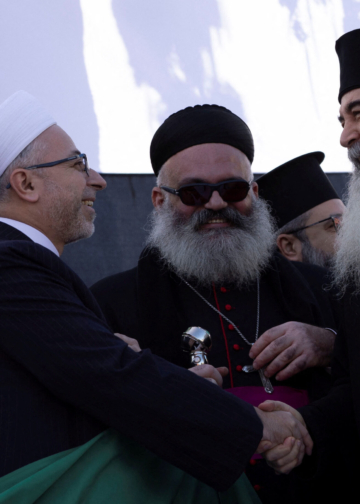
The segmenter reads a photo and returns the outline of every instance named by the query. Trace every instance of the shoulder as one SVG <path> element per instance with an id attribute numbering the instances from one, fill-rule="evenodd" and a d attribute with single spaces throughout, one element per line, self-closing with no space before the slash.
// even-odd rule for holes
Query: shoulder
<path id="1" fill-rule="evenodd" d="M 136 284 L 137 272 L 138 268 L 136 266 L 135 268 L 122 272 L 109 276 L 103 279 L 92 285 L 90 289 L 96 297 L 99 296 L 103 297 L 104 295 L 107 297 L 118 293 Z"/>
<path id="2" fill-rule="evenodd" d="M 34 267 L 34 266 L 54 269 L 61 268 L 69 269 L 57 255 L 43 246 L 29 240 L 0 240 L 0 267 L 4 268 L 12 265 L 16 265 L 16 267 Z"/>
<path id="3" fill-rule="evenodd" d="M 83 295 L 88 289 L 78 275 L 54 253 L 43 246 L 29 240 L 12 240 L 8 241 L 0 240 L 0 276 L 2 285 L 9 285 L 15 282 L 27 285 L 31 285 L 33 289 L 41 290 L 42 288 L 51 289 L 71 291 L 75 290 Z"/>
<path id="4" fill-rule="evenodd" d="M 137 267 L 105 278 L 99 281 L 89 288 L 99 304 L 107 319 L 111 318 L 111 313 L 113 312 L 118 314 L 123 311 L 126 314 L 127 309 L 133 309 L 135 306 L 137 298 Z"/>
<path id="5" fill-rule="evenodd" d="M 275 253 L 273 259 L 277 266 L 280 276 L 283 272 L 283 274 L 291 274 L 297 277 L 301 276 L 305 280 L 312 285 L 326 286 L 331 283 L 331 276 L 329 270 L 316 265 L 309 264 L 305 264 L 301 262 L 294 261 L 290 261 L 284 257 L 279 253 Z"/>
<path id="6" fill-rule="evenodd" d="M 134 330 L 133 326 L 136 322 L 138 318 L 137 313 L 137 268 L 136 268 L 107 277 L 94 284 L 90 289 L 97 301 L 108 323 L 114 332 L 119 332 L 134 337 Z"/>

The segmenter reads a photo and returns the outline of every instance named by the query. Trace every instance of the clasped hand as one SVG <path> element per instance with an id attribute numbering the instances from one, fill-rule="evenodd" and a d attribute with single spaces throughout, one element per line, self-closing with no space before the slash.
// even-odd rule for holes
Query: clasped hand
<path id="1" fill-rule="evenodd" d="M 288 474 L 292 469 L 301 464 L 305 453 L 311 455 L 313 446 L 313 442 L 307 430 L 302 416 L 298 411 L 286 404 L 278 401 L 265 401 L 256 408 L 258 414 L 263 423 L 264 428 L 262 440 L 257 450 L 274 470 L 278 474 Z"/>

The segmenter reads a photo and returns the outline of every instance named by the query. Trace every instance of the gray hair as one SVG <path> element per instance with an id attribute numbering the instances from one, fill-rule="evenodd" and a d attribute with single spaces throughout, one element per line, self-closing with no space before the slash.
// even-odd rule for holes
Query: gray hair
<path id="1" fill-rule="evenodd" d="M 265 201 L 253 197 L 251 212 L 248 216 L 244 216 L 237 210 L 229 207 L 216 211 L 204 209 L 193 213 L 189 218 L 184 216 L 171 205 L 169 198 L 165 195 L 165 202 L 162 207 L 152 212 L 150 223 L 150 233 L 146 244 L 159 250 L 163 263 L 179 275 L 183 276 L 201 286 L 210 287 L 212 282 L 229 282 L 239 287 L 250 284 L 267 266 L 273 251 L 273 242 L 274 230 L 272 217 Z M 220 216 L 232 223 L 232 227 L 201 231 L 201 226 L 215 216 Z"/>
<path id="2" fill-rule="evenodd" d="M 159 187 L 165 183 L 166 175 L 165 171 L 166 173 L 165 167 L 166 163 L 164 163 L 160 169 L 156 178 L 156 183 L 157 187 Z"/>
<path id="3" fill-rule="evenodd" d="M 356 158 L 352 159 L 356 150 L 360 152 L 360 144 L 358 141 L 357 144 L 348 149 L 349 157 L 353 162 L 354 170 L 348 185 L 348 192 L 347 196 L 348 200 L 343 217 L 343 221 L 339 233 L 339 237 L 333 270 L 335 282 L 341 294 L 344 294 L 346 289 L 350 287 L 354 288 L 354 293 L 359 295 L 360 291 L 360 228 L 358 220 L 360 208 L 360 162 Z"/>
<path id="4" fill-rule="evenodd" d="M 18 168 L 24 168 L 28 166 L 35 165 L 39 163 L 41 154 L 45 151 L 45 146 L 43 142 L 37 138 L 36 138 L 23 149 L 17 157 L 13 160 L 0 177 L 0 203 L 6 200 L 8 193 L 6 187 L 10 181 L 10 177 L 13 171 Z M 38 175 L 41 175 L 42 170 L 38 170 Z"/>
<path id="5" fill-rule="evenodd" d="M 310 211 L 304 213 L 287 223 L 281 228 L 276 232 L 276 238 L 281 234 L 292 234 L 302 242 L 302 243 L 309 240 L 306 234 L 305 230 L 294 232 L 296 233 L 289 233 L 291 230 L 300 228 L 305 226 L 307 221 L 310 216 Z"/>
<path id="6" fill-rule="evenodd" d="M 302 249 L 302 262 L 304 263 L 317 265 L 323 267 L 329 267 L 332 261 L 332 257 L 323 251 L 312 246 L 308 237 L 305 229 L 293 233 L 289 233 L 294 229 L 305 227 L 310 215 L 310 211 L 307 211 L 286 224 L 276 232 L 276 240 L 280 234 L 291 234 L 301 241 Z"/>

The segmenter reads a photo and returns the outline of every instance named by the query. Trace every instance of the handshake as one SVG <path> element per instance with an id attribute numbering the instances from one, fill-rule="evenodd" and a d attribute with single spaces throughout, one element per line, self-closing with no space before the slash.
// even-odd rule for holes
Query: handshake
<path id="1" fill-rule="evenodd" d="M 286 474 L 301 463 L 305 453 L 311 455 L 313 444 L 312 440 L 307 430 L 303 419 L 299 412 L 287 404 L 277 401 L 265 401 L 258 406 L 255 410 L 263 424 L 263 437 L 257 449 L 257 453 L 261 454 L 266 460 L 269 465 L 279 474 Z M 228 369 L 224 367 L 215 368 L 210 365 L 206 364 L 191 368 L 189 371 L 202 377 L 221 387 L 222 385 L 222 378 L 228 374 Z M 141 350 L 137 340 L 115 332 L 115 336 L 124 341 L 134 352 L 140 352 Z"/>
<path id="2" fill-rule="evenodd" d="M 301 464 L 303 458 L 305 454 L 311 455 L 313 446 L 313 442 L 306 428 L 303 418 L 299 412 L 287 404 L 277 401 L 268 400 L 262 403 L 255 409 L 263 424 L 263 437 L 257 449 L 257 453 L 262 455 L 277 474 L 288 474 L 292 469 Z"/>

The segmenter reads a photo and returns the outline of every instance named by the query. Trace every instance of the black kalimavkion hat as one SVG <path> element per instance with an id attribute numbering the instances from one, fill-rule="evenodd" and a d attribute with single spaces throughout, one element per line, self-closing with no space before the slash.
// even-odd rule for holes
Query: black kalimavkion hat
<path id="1" fill-rule="evenodd" d="M 224 107 L 216 105 L 197 105 L 193 107 L 188 107 L 173 114 L 168 117 L 155 133 L 150 146 L 150 156 L 153 169 L 156 176 L 165 162 L 174 155 L 183 150 L 196 145 L 207 143 L 221 143 L 230 145 L 238 149 L 244 153 L 252 164 L 254 156 L 254 145 L 251 131 L 243 120 L 229 110 Z"/>
<path id="2" fill-rule="evenodd" d="M 360 29 L 356 29 L 345 34 L 336 41 L 335 49 L 338 55 L 340 66 L 340 87 L 338 99 L 340 103 L 343 95 L 352 90 L 360 87 Z"/>
<path id="3" fill-rule="evenodd" d="M 261 198 L 269 202 L 278 227 L 279 229 L 289 222 L 318 205 L 326 201 L 339 198 L 334 188 L 320 166 L 325 156 L 323 152 L 312 152 L 293 159 L 285 163 L 259 178 L 257 182 L 259 186 L 259 194 Z"/>

